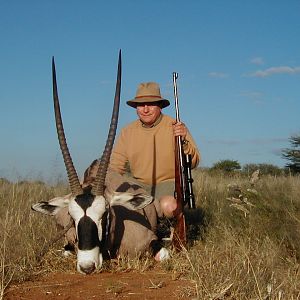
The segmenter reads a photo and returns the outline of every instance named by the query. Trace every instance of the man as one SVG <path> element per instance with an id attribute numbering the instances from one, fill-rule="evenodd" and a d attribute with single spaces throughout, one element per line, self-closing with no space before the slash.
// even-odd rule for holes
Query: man
<path id="1" fill-rule="evenodd" d="M 182 136 L 184 154 L 191 154 L 192 158 L 192 169 L 198 165 L 200 158 L 200 154 L 192 137 L 184 123 L 180 122 L 176 123 L 174 119 L 162 113 L 162 109 L 170 105 L 168 100 L 161 97 L 160 89 L 158 84 L 154 82 L 146 82 L 139 85 L 134 99 L 127 101 L 128 106 L 135 108 L 139 119 L 134 121 L 122 129 L 116 142 L 110 160 L 110 170 L 114 171 L 120 174 L 125 174 L 128 163 L 133 179 L 155 198 L 159 199 L 163 213 L 168 217 L 173 217 L 173 212 L 177 207 L 174 195 L 175 165 L 175 136 Z"/>

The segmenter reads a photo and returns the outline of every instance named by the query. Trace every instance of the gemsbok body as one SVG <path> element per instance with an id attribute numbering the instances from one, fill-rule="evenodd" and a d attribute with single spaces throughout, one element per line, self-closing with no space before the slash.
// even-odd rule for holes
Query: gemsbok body
<path id="1" fill-rule="evenodd" d="M 57 88 L 54 58 L 52 60 L 53 94 L 56 125 L 59 142 L 68 176 L 71 194 L 45 201 L 32 205 L 32 209 L 55 217 L 59 224 L 66 228 L 70 221 L 74 223 L 74 227 L 70 228 L 66 235 L 68 242 L 76 244 L 77 252 L 77 270 L 82 273 L 89 274 L 102 265 L 103 258 L 113 258 L 121 254 L 138 255 L 149 252 L 160 261 L 169 257 L 168 251 L 162 247 L 155 233 L 156 229 L 159 206 L 154 198 L 141 191 L 140 187 L 124 180 L 122 176 L 116 173 L 108 171 L 108 165 L 116 133 L 119 110 L 121 82 L 121 50 L 119 56 L 116 89 L 113 109 L 110 127 L 104 151 L 100 160 L 94 161 L 89 175 L 86 171 L 82 185 L 80 182 L 71 158 L 65 137 L 60 110 Z"/>

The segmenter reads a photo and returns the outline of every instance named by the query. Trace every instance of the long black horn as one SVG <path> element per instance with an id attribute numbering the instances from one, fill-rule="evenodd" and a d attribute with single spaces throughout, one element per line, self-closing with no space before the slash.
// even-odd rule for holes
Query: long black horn
<path id="1" fill-rule="evenodd" d="M 52 68 L 53 90 L 53 94 L 54 106 L 56 126 L 58 138 L 64 161 L 69 181 L 71 191 L 74 196 L 79 195 L 83 193 L 75 168 L 73 164 L 71 156 L 69 152 L 65 136 L 64 131 L 61 115 L 58 94 L 57 90 L 56 73 L 55 66 L 54 57 L 52 57 Z"/>
<path id="2" fill-rule="evenodd" d="M 111 154 L 116 133 L 118 121 L 119 109 L 120 100 L 121 82 L 121 49 L 119 52 L 117 78 L 115 95 L 114 102 L 113 110 L 111 120 L 109 132 L 104 151 L 101 158 L 99 168 L 98 167 L 96 178 L 94 182 L 93 188 L 93 192 L 95 195 L 99 195 L 103 196 L 105 187 L 105 180 L 109 162 Z"/>

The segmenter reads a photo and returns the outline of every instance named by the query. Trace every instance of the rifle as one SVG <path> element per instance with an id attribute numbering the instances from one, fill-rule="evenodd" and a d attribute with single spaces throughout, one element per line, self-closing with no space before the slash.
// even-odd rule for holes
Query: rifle
<path id="1" fill-rule="evenodd" d="M 192 185 L 193 181 L 191 173 L 191 155 L 185 155 L 183 149 L 183 141 L 181 136 L 177 136 L 175 139 L 175 187 L 174 196 L 177 202 L 177 207 L 174 212 L 174 216 L 176 219 L 176 223 L 175 232 L 173 240 L 173 244 L 176 250 L 180 250 L 185 247 L 187 242 L 186 233 L 186 229 L 184 211 L 184 207 L 187 203 L 190 209 L 196 208 L 195 203 L 195 198 L 193 193 L 193 189 Z M 178 73 L 173 72 L 173 82 L 175 103 L 176 117 L 176 122 L 180 122 L 178 99 L 177 87 L 177 83 Z"/>

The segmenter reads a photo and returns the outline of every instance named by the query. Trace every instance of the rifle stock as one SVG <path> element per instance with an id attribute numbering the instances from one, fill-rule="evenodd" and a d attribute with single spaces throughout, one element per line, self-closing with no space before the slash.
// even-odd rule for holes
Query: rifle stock
<path id="1" fill-rule="evenodd" d="M 186 246 L 186 232 L 185 217 L 183 213 L 184 203 L 184 196 L 182 188 L 182 184 L 184 184 L 180 162 L 180 152 L 179 150 L 182 145 L 181 141 L 181 137 L 175 137 L 175 190 L 174 195 L 177 202 L 177 207 L 174 213 L 176 220 L 176 225 L 173 240 L 173 245 L 177 250 L 181 250 L 181 248 Z"/>

